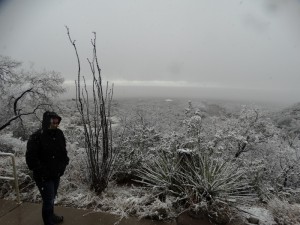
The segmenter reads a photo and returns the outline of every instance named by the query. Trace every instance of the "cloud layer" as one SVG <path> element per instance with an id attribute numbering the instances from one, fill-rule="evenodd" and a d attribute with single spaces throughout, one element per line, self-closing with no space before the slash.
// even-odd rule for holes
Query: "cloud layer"
<path id="1" fill-rule="evenodd" d="M 300 0 L 242 0 L 214 1 L 148 0 L 142 1 L 130 0 L 118 1 L 68 0 L 44 1 L 30 0 L 21 2 L 16 1 L 6 1 L 0 5 L 0 50 L 1 54 L 10 56 L 26 63 L 33 62 L 36 68 L 43 68 L 60 71 L 67 80 L 75 80 L 77 72 L 75 54 L 67 38 L 66 31 L 64 25 L 69 25 L 72 36 L 76 41 L 83 66 L 83 73 L 87 78 L 89 73 L 86 58 L 91 56 L 91 45 L 92 31 L 96 31 L 99 57 L 104 78 L 122 86 L 178 86 L 244 89 L 280 91 L 300 94 L 298 86 L 300 82 Z"/>

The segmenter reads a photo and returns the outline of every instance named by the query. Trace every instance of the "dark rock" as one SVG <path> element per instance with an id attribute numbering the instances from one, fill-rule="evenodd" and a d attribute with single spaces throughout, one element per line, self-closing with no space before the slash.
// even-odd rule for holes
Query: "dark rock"
<path id="1" fill-rule="evenodd" d="M 259 219 L 254 217 L 249 217 L 248 220 L 249 223 L 254 224 L 259 224 Z"/>

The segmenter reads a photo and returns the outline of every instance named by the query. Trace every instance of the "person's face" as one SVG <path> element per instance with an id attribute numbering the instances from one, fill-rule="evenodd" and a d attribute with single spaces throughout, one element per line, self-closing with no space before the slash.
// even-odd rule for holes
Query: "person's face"
<path id="1" fill-rule="evenodd" d="M 57 129 L 59 124 L 59 119 L 55 118 L 51 118 L 50 125 L 50 127 L 48 128 L 53 129 Z"/>

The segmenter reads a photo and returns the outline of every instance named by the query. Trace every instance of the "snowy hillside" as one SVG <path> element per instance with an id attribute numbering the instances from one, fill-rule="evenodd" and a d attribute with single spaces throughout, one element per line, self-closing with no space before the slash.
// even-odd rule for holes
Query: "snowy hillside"
<path id="1" fill-rule="evenodd" d="M 70 159 L 70 163 L 62 179 L 56 204 L 105 211 L 125 216 L 129 215 L 160 220 L 174 218 L 183 211 L 188 209 L 195 215 L 204 214 L 216 222 L 245 221 L 250 217 L 258 218 L 261 224 L 274 224 L 273 218 L 278 224 L 300 224 L 298 205 L 300 201 L 299 164 L 300 150 L 299 133 L 286 127 L 299 122 L 300 114 L 294 107 L 275 115 L 262 109 L 238 105 L 235 111 L 228 112 L 225 107 L 207 101 L 175 99 L 170 100 L 160 99 L 123 99 L 113 102 L 111 119 L 113 127 L 114 148 L 119 151 L 115 161 L 113 174 L 107 189 L 99 197 L 89 187 L 90 178 L 88 173 L 82 123 L 75 107 L 75 102 L 71 100 L 60 102 L 58 113 L 63 117 L 60 127 L 67 137 L 67 148 Z M 0 138 L 0 148 L 2 152 L 10 152 L 16 155 L 22 201 L 38 202 L 42 201 L 25 162 L 26 140 L 22 140 L 17 136 L 21 132 L 15 132 L 15 125 L 1 132 Z M 0 198 L 14 199 L 13 183 L 0 179 Z M 9 159 L 0 156 L 0 175 L 11 175 L 11 167 Z M 33 118 L 28 118 L 24 123 L 28 124 L 28 134 L 39 126 L 39 122 L 33 123 Z M 291 116 L 293 123 L 281 122 L 280 117 Z"/>

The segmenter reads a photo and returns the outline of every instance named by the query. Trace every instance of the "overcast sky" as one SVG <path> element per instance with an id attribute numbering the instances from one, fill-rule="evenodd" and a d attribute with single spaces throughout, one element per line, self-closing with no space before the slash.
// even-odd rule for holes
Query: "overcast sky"
<path id="1" fill-rule="evenodd" d="M 139 95 L 168 96 L 204 95 L 212 94 L 215 98 L 230 97 L 236 98 L 243 97 L 278 101 L 295 102 L 300 101 L 300 0 L 137 0 L 50 0 L 0 0 L 0 54 L 22 61 L 26 65 L 34 64 L 35 69 L 46 69 L 61 72 L 67 83 L 72 84 L 76 78 L 77 68 L 75 55 L 67 37 L 65 25 L 69 26 L 72 37 L 76 42 L 84 69 L 84 75 L 89 76 L 86 58 L 91 56 L 90 40 L 94 30 L 97 34 L 98 55 L 105 80 L 115 83 L 115 91 L 122 95 Z M 128 90 L 127 86 L 136 86 L 136 92 Z M 164 86 L 173 87 L 165 90 Z"/>

